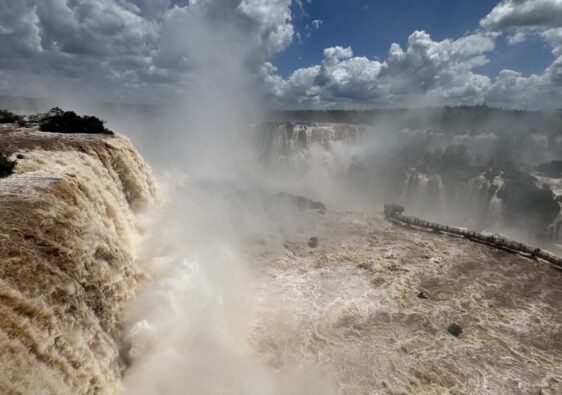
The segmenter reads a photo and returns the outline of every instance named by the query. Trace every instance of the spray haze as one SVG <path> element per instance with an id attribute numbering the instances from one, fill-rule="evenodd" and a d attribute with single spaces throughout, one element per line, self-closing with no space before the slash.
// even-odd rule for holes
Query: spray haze
<path id="1" fill-rule="evenodd" d="M 280 208 L 266 202 L 271 199 L 261 178 L 260 164 L 250 139 L 254 137 L 245 130 L 252 119 L 260 119 L 263 112 L 255 73 L 259 64 L 271 50 L 256 22 L 250 16 L 259 16 L 259 5 L 248 2 L 208 2 L 202 1 L 178 11 L 163 33 L 164 46 L 161 50 L 187 61 L 194 74 L 189 83 L 189 93 L 163 111 L 162 118 L 167 120 L 161 134 L 163 162 L 175 169 L 163 176 L 165 203 L 148 223 L 139 256 L 154 280 L 132 305 L 127 316 L 129 327 L 125 336 L 131 366 L 124 379 L 126 393 L 268 394 L 307 393 L 307 389 L 325 387 L 315 375 L 294 374 L 293 384 L 262 365 L 249 343 L 255 294 L 252 273 L 246 261 L 245 245 L 271 234 L 280 246 L 283 240 L 269 215 Z"/>
<path id="2" fill-rule="evenodd" d="M 562 91 L 555 77 L 561 49 L 556 18 L 525 20 L 538 3 L 560 9 L 558 1 L 502 1 L 475 31 L 439 41 L 423 31 L 413 31 L 405 45 L 391 44 L 387 55 L 371 59 L 346 46 L 324 47 L 321 63 L 309 57 L 309 42 L 325 42 L 322 29 L 348 25 L 360 31 L 363 16 L 336 11 L 339 24 L 307 15 L 330 2 L 278 0 L 86 0 L 78 2 L 24 0 L 16 5 L 0 0 L 0 50 L 12 47 L 0 61 L 0 77 L 15 76 L 21 95 L 57 96 L 35 106 L 59 105 L 102 116 L 111 128 L 127 131 L 154 171 L 158 194 L 148 169 L 123 136 L 45 136 L 34 123 L 0 127 L 11 160 L 18 160 L 16 179 L 0 180 L 0 197 L 20 210 L 22 227 L 12 218 L 6 269 L 29 270 L 13 257 L 11 240 L 24 238 L 34 268 L 43 260 L 57 264 L 51 271 L 65 280 L 46 301 L 60 307 L 43 309 L 63 336 L 51 341 L 50 332 L 27 349 L 9 336 L 40 332 L 19 330 L 18 314 L 11 314 L 1 340 L 21 350 L 26 362 L 45 349 L 33 366 L 52 393 L 195 394 L 284 395 L 394 393 L 561 393 L 561 273 L 529 259 L 453 237 L 393 225 L 381 216 L 384 202 L 405 205 L 407 213 L 442 223 L 515 238 L 558 252 L 562 241 L 562 112 L 553 110 Z M 505 69 L 496 76 L 481 73 L 498 49 L 504 25 L 509 46 L 542 39 L 556 60 L 540 73 L 528 75 Z M 72 212 L 69 243 L 62 243 L 56 231 L 37 231 L 37 243 L 24 207 L 14 200 L 24 184 L 39 188 L 27 200 L 45 224 L 55 222 L 57 212 Z M 288 56 L 299 53 L 299 68 L 289 74 L 278 55 L 293 44 Z M 19 304 L 38 307 L 38 302 L 6 288 L 2 277 L 0 291 L 16 295 Z M 66 336 L 65 312 L 85 336 Z M 498 109 L 482 103 L 550 109 L 541 111 Z M 67 277 L 59 268 L 78 267 L 80 278 Z M 355 110 L 350 108 L 395 107 L 406 102 L 410 109 Z M 519 3 L 527 3 L 517 21 L 509 16 Z M 78 255 L 67 261 L 58 244 Z M 51 177 L 61 177 L 61 187 L 50 189 Z M 56 353 L 56 367 L 48 365 L 50 353 Z M 37 140 L 43 150 L 32 151 Z M 357 12 L 359 5 L 344 5 Z"/>

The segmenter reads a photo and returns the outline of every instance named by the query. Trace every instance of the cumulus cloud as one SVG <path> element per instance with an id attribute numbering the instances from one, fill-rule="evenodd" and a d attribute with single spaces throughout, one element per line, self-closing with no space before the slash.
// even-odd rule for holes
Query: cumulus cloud
<path id="1" fill-rule="evenodd" d="M 155 84 L 169 84 L 171 91 L 181 82 L 188 83 L 193 73 L 202 62 L 200 58 L 218 52 L 222 46 L 231 44 L 245 52 L 247 62 L 256 65 L 290 45 L 293 35 L 290 8 L 291 0 L 194 0 L 190 1 L 168 0 L 84 0 L 78 1 L 56 0 L 0 0 L 0 52 L 0 68 L 9 78 L 16 79 L 15 75 L 27 71 L 32 79 L 40 74 L 46 80 L 51 79 L 59 87 L 61 79 L 66 79 L 69 86 L 73 80 L 81 80 L 85 85 L 98 86 L 101 94 L 115 96 L 115 91 L 119 90 L 130 99 L 138 96 L 137 92 L 145 88 L 152 90 Z M 201 18 L 214 24 L 214 29 L 202 29 Z M 225 36 L 228 40 L 212 38 L 228 30 L 232 33 Z M 109 84 L 116 87 L 112 90 L 104 89 Z"/>
<path id="2" fill-rule="evenodd" d="M 519 44 L 526 41 L 528 37 L 527 38 L 527 33 L 524 31 L 518 31 L 508 36 L 507 41 L 509 45 L 514 45 Z"/>
<path id="3" fill-rule="evenodd" d="M 551 46 L 553 54 L 558 55 L 562 55 L 562 28 L 555 29 L 548 29 L 544 31 L 540 32 L 540 36 Z"/>
<path id="4" fill-rule="evenodd" d="M 312 27 L 313 27 L 317 30 L 319 29 L 324 22 L 322 20 L 316 19 L 311 22 Z"/>
<path id="5" fill-rule="evenodd" d="M 535 35 L 543 39 L 550 47 L 555 58 L 554 62 L 544 70 L 543 74 L 526 76 L 513 70 L 503 70 L 496 79 L 486 95 L 486 100 L 503 104 L 516 103 L 522 107 L 533 108 L 538 106 L 557 107 L 562 100 L 562 0 L 505 0 L 500 3 L 486 16 L 480 22 L 481 26 L 493 30 L 505 30 L 509 32 L 508 43 L 515 44 L 526 40 L 529 35 Z"/>
<path id="6" fill-rule="evenodd" d="M 392 44 L 384 60 L 355 55 L 351 47 L 334 46 L 325 49 L 320 63 L 296 70 L 286 77 L 281 77 L 271 61 L 274 55 L 287 48 L 299 34 L 293 24 L 290 5 L 303 2 L 287 0 L 24 0 L 0 0 L 0 70 L 2 74 L 0 93 L 42 94 L 63 88 L 93 95 L 97 93 L 105 99 L 125 101 L 163 101 L 190 88 L 201 69 L 223 83 L 228 83 L 224 69 L 240 75 L 241 69 L 250 70 L 262 85 L 264 92 L 278 104 L 286 106 L 326 107 L 394 106 L 483 103 L 528 107 L 554 106 L 562 98 L 562 42 L 562 0 L 504 0 L 480 21 L 483 29 L 456 39 L 434 40 L 427 32 L 417 31 L 411 34 L 406 45 Z M 527 76 L 512 70 L 504 70 L 496 77 L 478 73 L 479 68 L 487 63 L 495 48 L 495 40 L 504 30 L 509 44 L 516 45 L 534 34 L 550 46 L 555 59 L 542 74 Z M 320 28 L 323 22 L 308 16 L 312 21 L 304 26 L 305 38 Z"/>
<path id="7" fill-rule="evenodd" d="M 455 40 L 444 40 L 440 42 L 433 41 L 428 33 L 416 31 L 409 37 L 407 50 L 403 51 L 397 43 L 392 45 L 385 65 L 383 75 L 391 77 L 389 84 L 393 93 L 424 93 L 440 91 L 442 95 L 447 95 L 447 90 L 463 88 L 467 83 L 473 80 L 472 69 L 485 64 L 489 61 L 485 55 L 496 47 L 492 36 L 480 33 L 471 35 Z"/>
<path id="8" fill-rule="evenodd" d="M 427 32 L 417 31 L 408 38 L 408 47 L 404 50 L 397 44 L 392 44 L 385 61 L 358 56 L 353 56 L 352 48 L 334 47 L 325 49 L 323 60 L 320 65 L 297 70 L 286 79 L 273 75 L 274 69 L 268 68 L 266 81 L 269 85 L 272 93 L 280 101 L 294 101 L 306 104 L 324 103 L 328 106 L 335 104 L 366 105 L 391 105 L 434 104 L 451 100 L 460 103 L 475 103 L 482 97 L 482 93 L 491 83 L 487 77 L 473 73 L 473 69 L 488 62 L 486 54 L 495 48 L 494 39 L 496 34 L 478 33 L 455 40 L 434 41 Z"/>
<path id="9" fill-rule="evenodd" d="M 282 51 L 291 43 L 294 31 L 293 25 L 291 23 L 291 15 L 290 10 L 291 0 L 242 0 L 238 8 L 243 13 L 254 20 L 258 26 L 258 31 L 270 55 Z"/>
<path id="10" fill-rule="evenodd" d="M 337 98 L 355 100 L 353 99 L 361 100 L 375 97 L 379 95 L 376 82 L 381 70 L 381 63 L 375 60 L 370 60 L 364 57 L 354 57 L 351 48 L 333 47 L 324 50 L 324 59 L 316 77 L 314 83 L 321 87 L 333 98 Z"/>
<path id="11" fill-rule="evenodd" d="M 503 28 L 519 26 L 534 26 L 557 27 L 562 27 L 562 0 L 504 0 L 499 4 L 481 21 L 481 25 L 487 28 Z"/>
<path id="12" fill-rule="evenodd" d="M 504 30 L 506 29 L 512 32 L 508 38 L 508 43 L 512 44 L 524 41 L 528 35 L 533 34 L 540 36 L 551 46 L 554 54 L 559 55 L 562 51 L 562 0 L 504 0 L 499 4 L 486 16 L 479 23 L 487 29 Z"/>

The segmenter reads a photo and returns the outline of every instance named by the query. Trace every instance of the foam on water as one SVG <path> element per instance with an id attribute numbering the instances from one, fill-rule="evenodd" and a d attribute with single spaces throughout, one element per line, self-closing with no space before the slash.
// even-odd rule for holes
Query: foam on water
<path id="1" fill-rule="evenodd" d="M 122 307 L 133 295 L 145 276 L 133 261 L 132 244 L 139 231 L 133 210 L 154 199 L 155 188 L 148 168 L 127 140 L 121 136 L 108 137 L 44 136 L 33 130 L 16 130 L 1 134 L 0 139 L 6 151 L 24 155 L 18 161 L 15 175 L 0 181 L 0 260 L 0 310 L 0 365 L 3 373 L 0 377 L 0 393 L 23 393 L 65 394 L 110 393 L 118 391 L 122 367 L 117 340 Z"/>

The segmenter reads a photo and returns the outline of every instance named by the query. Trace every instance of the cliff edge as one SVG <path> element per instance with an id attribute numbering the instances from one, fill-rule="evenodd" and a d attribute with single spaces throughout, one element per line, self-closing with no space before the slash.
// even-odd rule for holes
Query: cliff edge
<path id="1" fill-rule="evenodd" d="M 33 127 L 17 127 L 13 125 L 0 125 L 0 152 L 18 161 L 13 174 L 0 180 L 0 393 L 15 394 L 88 394 L 117 392 L 124 363 L 120 357 L 116 336 L 120 328 L 120 311 L 146 276 L 134 261 L 131 247 L 139 231 L 135 214 L 155 199 L 156 192 L 155 183 L 148 167 L 126 137 L 119 134 L 105 135 L 44 133 Z"/>

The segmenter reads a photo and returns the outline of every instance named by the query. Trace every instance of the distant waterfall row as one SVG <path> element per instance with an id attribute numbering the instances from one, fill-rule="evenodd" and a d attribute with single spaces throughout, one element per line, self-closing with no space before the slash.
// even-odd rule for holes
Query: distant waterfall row
<path id="1" fill-rule="evenodd" d="M 482 226 L 496 222 L 501 219 L 503 206 L 502 200 L 497 195 L 503 183 L 502 176 L 497 176 L 490 180 L 483 175 L 476 176 L 467 183 L 460 183 L 453 185 L 445 185 L 440 174 L 427 175 L 418 172 L 414 169 L 409 169 L 398 202 L 411 210 L 421 212 L 429 212 L 437 215 L 450 212 L 454 212 L 470 221 Z"/>
<path id="2" fill-rule="evenodd" d="M 312 124 L 285 122 L 271 122 L 254 125 L 253 129 L 256 137 L 261 158 L 291 157 L 308 148 L 314 144 L 318 144 L 324 148 L 329 149 L 331 143 L 337 141 L 345 141 L 351 143 L 356 142 L 360 137 L 367 130 L 367 126 L 340 124 Z"/>
<path id="3" fill-rule="evenodd" d="M 508 211 L 499 193 L 506 182 L 502 171 L 487 171 L 486 163 L 492 160 L 505 160 L 496 158 L 494 152 L 514 147 L 503 147 L 500 137 L 492 134 L 482 135 L 453 135 L 431 130 L 403 130 L 390 132 L 362 125 L 336 124 L 311 124 L 295 122 L 272 122 L 254 125 L 252 129 L 257 153 L 263 164 L 279 179 L 290 179 L 306 186 L 295 190 L 307 194 L 307 190 L 317 194 L 310 197 L 337 204 L 343 202 L 348 203 L 341 208 L 367 208 L 371 210 L 382 201 L 394 201 L 408 207 L 409 212 L 428 215 L 435 219 L 457 221 L 456 225 L 468 226 L 480 229 L 501 229 L 510 226 L 513 214 Z M 511 145 L 517 145 L 517 152 L 522 152 L 519 165 L 529 167 L 533 161 L 551 159 L 562 152 L 562 139 L 554 139 L 534 134 L 524 141 L 512 141 Z M 482 171 L 473 166 L 463 179 L 450 170 L 449 162 L 441 162 L 437 165 L 429 166 L 430 161 L 445 157 L 447 148 L 465 146 L 467 156 L 480 162 Z M 401 147 L 416 154 L 427 152 L 442 152 L 427 159 L 422 155 L 412 163 L 392 153 L 400 151 Z M 548 237 L 558 241 L 562 240 L 562 215 L 545 230 Z M 455 153 L 448 156 L 455 167 Z"/>

